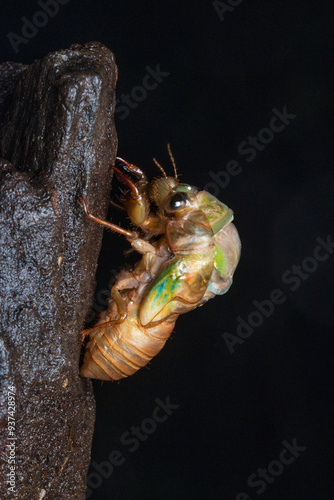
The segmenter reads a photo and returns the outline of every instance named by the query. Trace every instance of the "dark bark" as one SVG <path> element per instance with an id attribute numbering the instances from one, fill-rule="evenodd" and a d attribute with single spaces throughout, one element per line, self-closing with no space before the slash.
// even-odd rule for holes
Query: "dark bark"
<path id="1" fill-rule="evenodd" d="M 79 377 L 80 335 L 93 298 L 96 267 L 102 239 L 102 228 L 85 217 L 78 198 L 84 194 L 93 213 L 105 218 L 111 179 L 110 165 L 115 159 L 117 142 L 113 119 L 115 99 L 116 68 L 112 52 L 96 42 L 54 53 L 30 66 L 7 63 L 0 67 L 0 120 L 1 124 L 0 171 L 0 307 L 1 445 L 1 498 L 39 499 L 56 499 L 85 498 L 86 477 L 89 461 L 95 414 L 95 404 L 90 380 Z M 7 491 L 9 443 L 15 443 L 16 494 Z M 15 390 L 15 441 L 10 440 L 8 424 L 8 390 L 12 385 Z"/>

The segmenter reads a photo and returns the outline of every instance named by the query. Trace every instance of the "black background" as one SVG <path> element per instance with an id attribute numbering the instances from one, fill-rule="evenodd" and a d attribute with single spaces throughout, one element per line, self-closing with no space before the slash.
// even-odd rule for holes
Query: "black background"
<path id="1" fill-rule="evenodd" d="M 2 2 L 1 59 L 27 63 L 77 42 L 100 41 L 114 51 L 119 69 L 117 99 L 141 85 L 149 67 L 169 74 L 127 115 L 118 107 L 115 118 L 119 141 L 119 155 L 141 166 L 150 177 L 158 175 L 152 156 L 171 170 L 166 145 L 170 142 L 183 181 L 202 187 L 213 181 L 212 172 L 222 177 L 229 160 L 238 160 L 241 172 L 215 188 L 217 196 L 233 210 L 244 250 L 229 293 L 178 319 L 172 338 L 160 354 L 136 375 L 119 383 L 94 383 L 98 412 L 91 460 L 97 463 L 107 461 L 111 450 L 119 450 L 126 459 L 106 478 L 98 477 L 93 466 L 90 470 L 90 484 L 99 484 L 88 498 L 121 500 L 246 499 L 265 498 L 271 500 L 333 499 L 333 336 L 334 314 L 332 284 L 334 254 L 319 263 L 317 269 L 292 282 L 293 266 L 301 265 L 304 259 L 312 256 L 320 238 L 326 240 L 333 230 L 333 89 L 330 58 L 333 47 L 333 3 L 329 1 L 230 1 L 231 7 L 219 16 L 212 1 L 99 1 L 71 0 L 26 44 L 20 44 L 17 55 L 7 37 L 8 31 L 21 35 L 23 15 L 30 20 L 40 8 L 37 2 Z M 231 353 L 222 335 L 227 332 L 235 335 L 239 316 L 245 320 L 256 308 L 252 301 L 268 301 L 274 289 L 281 289 L 286 299 Z M 97 293 L 107 288 L 112 272 L 130 260 L 121 253 L 129 246 L 116 235 L 105 234 L 98 273 Z M 132 452 L 120 439 L 133 426 L 146 425 L 157 405 L 155 399 L 167 400 L 179 407 Z M 283 441 L 294 442 L 305 449 L 259 493 L 260 487 L 247 485 L 249 476 L 279 458 Z M 250 136 L 270 137 L 260 130 L 269 126 L 275 108 L 282 112 L 285 106 L 288 113 L 296 116 L 255 155 L 240 153 L 238 146 Z M 106 300 L 101 292 L 94 302 L 95 311 Z M 304 265 L 317 265 L 309 258 Z"/>

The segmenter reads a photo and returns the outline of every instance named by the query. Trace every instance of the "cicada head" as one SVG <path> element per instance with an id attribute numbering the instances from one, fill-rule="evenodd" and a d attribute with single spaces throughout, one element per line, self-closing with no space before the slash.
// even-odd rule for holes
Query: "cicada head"
<path id="1" fill-rule="evenodd" d="M 198 210 L 202 211 L 208 220 L 214 234 L 218 233 L 221 229 L 233 220 L 233 213 L 231 209 L 208 192 L 199 190 L 198 188 L 191 185 L 179 182 L 176 178 L 170 177 L 162 177 L 154 180 L 151 184 L 149 191 L 151 201 L 155 203 L 159 212 L 174 218 L 181 218 L 191 211 Z"/>
<path id="2" fill-rule="evenodd" d="M 163 211 L 165 205 L 167 201 L 170 197 L 174 190 L 179 184 L 178 180 L 172 177 L 161 177 L 154 179 L 151 183 L 149 187 L 149 196 L 152 202 L 155 204 L 159 211 Z"/>
<path id="3" fill-rule="evenodd" d="M 163 215 L 177 219 L 183 218 L 191 211 L 199 211 L 203 213 L 211 228 L 214 235 L 233 220 L 233 212 L 223 203 L 219 201 L 216 197 L 205 191 L 201 191 L 197 188 L 188 184 L 180 183 L 178 179 L 175 162 L 168 144 L 168 149 L 174 168 L 175 177 L 168 177 L 161 165 L 154 159 L 156 164 L 162 172 L 164 176 L 156 179 L 151 183 L 148 192 L 150 200 L 157 206 L 157 212 Z"/>
<path id="4" fill-rule="evenodd" d="M 165 213 L 166 215 L 178 217 L 183 217 L 186 212 L 195 208 L 197 208 L 197 201 L 196 196 L 199 190 L 196 187 L 181 183 L 176 178 L 170 177 L 156 178 L 151 184 L 149 192 L 150 198 L 157 207 L 159 211 Z"/>

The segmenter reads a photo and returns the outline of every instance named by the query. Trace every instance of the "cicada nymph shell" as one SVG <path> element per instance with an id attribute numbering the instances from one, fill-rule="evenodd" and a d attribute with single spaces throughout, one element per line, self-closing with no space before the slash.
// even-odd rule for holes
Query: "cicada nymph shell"
<path id="1" fill-rule="evenodd" d="M 178 316 L 204 304 L 208 300 L 227 291 L 232 283 L 233 274 L 240 258 L 241 243 L 233 221 L 233 212 L 215 197 L 190 185 L 179 182 L 176 171 L 174 177 L 168 177 L 159 165 L 164 175 L 152 182 L 148 182 L 144 173 L 134 165 L 119 159 L 125 173 L 114 167 L 117 177 L 129 189 L 121 203 L 132 222 L 145 237 L 134 231 L 128 231 L 92 215 L 88 210 L 85 199 L 81 200 L 87 216 L 96 222 L 124 235 L 142 257 L 131 271 L 121 271 L 116 278 L 107 310 L 102 313 L 96 325 L 83 333 L 89 337 L 81 372 L 82 376 L 104 380 L 118 380 L 133 374 L 148 363 L 162 348 L 171 334 Z"/>

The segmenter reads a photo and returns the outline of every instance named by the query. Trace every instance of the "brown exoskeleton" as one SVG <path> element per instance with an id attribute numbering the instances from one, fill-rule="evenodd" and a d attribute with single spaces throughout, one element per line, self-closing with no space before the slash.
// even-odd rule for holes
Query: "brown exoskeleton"
<path id="1" fill-rule="evenodd" d="M 83 209 L 88 217 L 108 228 L 125 236 L 135 250 L 143 255 L 132 271 L 122 271 L 117 275 L 107 310 L 103 312 L 95 326 L 83 332 L 89 339 L 81 372 L 82 376 L 106 380 L 116 380 L 129 376 L 145 365 L 160 351 L 171 334 L 178 316 L 202 305 L 217 294 L 224 294 L 231 285 L 233 274 L 239 260 L 241 247 L 238 233 L 232 222 L 233 214 L 231 210 L 208 192 L 199 190 L 193 186 L 179 182 L 172 155 L 175 177 L 168 177 L 160 165 L 163 175 L 150 183 L 143 172 L 136 166 L 118 158 L 128 175 L 113 167 L 118 179 L 127 186 L 128 190 L 122 205 L 132 222 L 145 236 L 141 238 L 138 232 L 126 230 L 110 222 L 97 218 L 89 212 L 85 200 L 81 198 Z M 129 176 L 136 177 L 135 183 Z"/>

